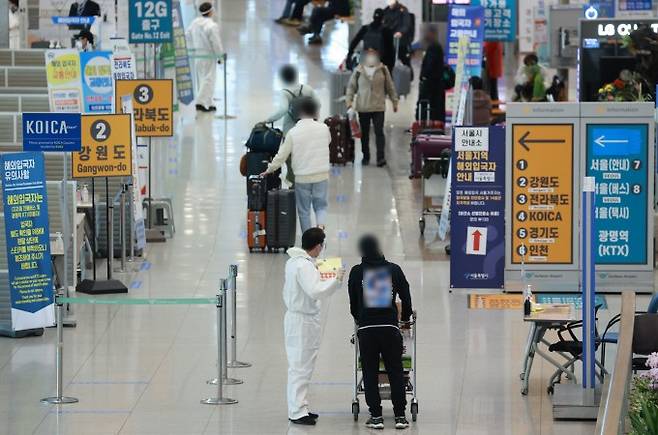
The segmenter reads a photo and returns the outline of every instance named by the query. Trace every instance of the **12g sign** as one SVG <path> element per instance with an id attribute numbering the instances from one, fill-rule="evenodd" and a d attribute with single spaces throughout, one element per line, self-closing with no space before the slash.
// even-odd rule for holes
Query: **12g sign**
<path id="1" fill-rule="evenodd" d="M 172 9 L 172 0 L 130 0 L 129 15 L 129 43 L 157 43 L 172 42 L 173 34 Z"/>

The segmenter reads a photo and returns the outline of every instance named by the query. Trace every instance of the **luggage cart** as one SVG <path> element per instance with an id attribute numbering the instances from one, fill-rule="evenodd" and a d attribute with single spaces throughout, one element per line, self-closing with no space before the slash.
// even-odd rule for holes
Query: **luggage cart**
<path id="1" fill-rule="evenodd" d="M 419 229 L 422 237 L 424 234 L 426 223 L 426 216 L 434 216 L 438 221 L 442 212 L 442 205 L 439 205 L 433 208 L 431 201 L 432 197 L 425 194 L 427 190 L 426 185 L 431 178 L 425 178 L 425 177 L 421 170 L 421 194 L 422 198 L 421 213 L 419 220 Z M 445 163 L 446 157 L 442 156 L 443 157 L 427 157 L 423 158 L 423 167 L 430 162 Z M 439 176 L 439 174 L 434 174 L 431 176 Z"/>
<path id="2" fill-rule="evenodd" d="M 403 352 L 403 365 L 404 375 L 406 382 L 406 395 L 412 397 L 410 405 L 410 410 L 413 422 L 417 421 L 418 410 L 417 387 L 416 350 L 416 331 L 417 319 L 416 312 L 414 312 L 409 322 L 404 322 L 400 323 L 400 328 L 403 338 L 403 344 L 408 346 Z M 358 331 L 358 327 L 355 323 L 355 331 L 351 341 L 354 346 L 354 374 L 353 391 L 352 412 L 354 421 L 358 421 L 358 417 L 360 412 L 360 401 L 358 396 L 365 394 L 363 383 L 359 353 L 359 348 L 357 335 Z M 380 380 L 380 394 L 382 399 L 386 400 L 390 400 L 390 385 L 383 385 Z M 381 369 L 382 364 L 380 361 L 380 375 L 386 374 L 386 371 Z"/>

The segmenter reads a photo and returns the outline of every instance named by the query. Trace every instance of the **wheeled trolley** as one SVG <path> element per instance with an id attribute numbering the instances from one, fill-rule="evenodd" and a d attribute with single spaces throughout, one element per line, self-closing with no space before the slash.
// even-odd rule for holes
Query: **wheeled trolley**
<path id="1" fill-rule="evenodd" d="M 407 396 L 411 396 L 410 411 L 412 417 L 412 421 L 416 422 L 418 411 L 417 388 L 416 351 L 416 333 L 417 317 L 415 311 L 410 321 L 400 323 L 400 328 L 403 338 L 403 365 Z M 355 324 L 355 330 L 352 340 L 354 347 L 354 367 L 353 390 L 352 412 L 354 421 L 358 421 L 358 417 L 360 412 L 360 401 L 358 396 L 365 394 L 363 383 L 359 350 L 358 333 L 358 326 Z M 390 385 L 387 384 L 388 379 L 384 368 L 383 361 L 381 361 L 379 374 L 380 380 L 380 395 L 383 400 L 390 400 Z"/>
<path id="2" fill-rule="evenodd" d="M 449 164 L 449 153 L 447 156 L 435 157 L 427 157 L 423 158 L 423 167 L 421 179 L 421 194 L 422 200 L 421 211 L 421 215 L 419 219 L 419 228 L 421 236 L 424 235 L 426 224 L 426 216 L 434 216 L 438 220 L 442 212 L 442 205 L 433 205 L 432 201 L 433 195 L 428 194 L 430 193 L 427 185 L 433 177 L 437 177 L 444 174 L 443 167 Z M 431 165 L 434 167 L 441 167 L 440 171 L 433 171 L 429 178 L 426 178 L 425 174 L 427 165 Z"/>

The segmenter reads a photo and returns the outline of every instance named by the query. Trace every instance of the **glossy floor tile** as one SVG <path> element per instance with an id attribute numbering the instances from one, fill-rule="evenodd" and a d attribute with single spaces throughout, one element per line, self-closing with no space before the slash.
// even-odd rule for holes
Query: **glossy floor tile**
<path id="1" fill-rule="evenodd" d="M 307 434 L 369 433 L 361 421 L 355 424 L 350 413 L 353 351 L 349 341 L 353 329 L 345 290 L 339 292 L 323 306 L 324 338 L 311 390 L 311 404 L 322 415 L 316 428 L 291 427 L 286 419 L 286 361 L 283 345 L 283 306 L 281 295 L 285 254 L 249 254 L 246 245 L 246 192 L 237 166 L 252 124 L 267 117 L 276 95 L 276 72 L 281 63 L 292 62 L 299 66 L 302 80 L 316 88 L 328 108 L 329 75 L 345 53 L 347 27 L 343 24 L 330 25 L 324 47 L 307 47 L 295 31 L 275 25 L 270 20 L 281 12 L 282 0 L 222 0 L 217 8 L 228 52 L 229 112 L 238 118 L 227 122 L 206 114 L 185 113 L 178 124 L 176 139 L 155 141 L 154 192 L 173 197 L 177 232 L 174 238 L 148 247 L 147 262 L 121 277 L 130 288 L 130 297 L 212 297 L 231 262 L 239 264 L 238 326 L 239 358 L 254 363 L 252 368 L 231 371 L 231 376 L 242 378 L 245 384 L 226 388 L 226 394 L 241 403 L 224 407 L 201 405 L 199 401 L 216 393 L 205 381 L 216 374 L 216 331 L 214 306 L 81 306 L 76 308 L 77 328 L 65 330 L 64 392 L 80 399 L 78 404 L 58 407 L 41 405 L 38 400 L 55 392 L 55 330 L 48 330 L 43 337 L 18 340 L 0 339 L 0 434 L 94 435 Z M 372 231 L 381 237 L 388 258 L 402 265 L 410 281 L 418 318 L 418 397 L 421 409 L 418 422 L 402 433 L 474 435 L 569 435 L 593 433 L 594 424 L 554 422 L 545 385 L 553 370 L 537 359 L 528 397 L 521 396 L 519 376 L 523 347 L 528 329 L 518 312 L 467 310 L 467 291 L 448 292 L 449 265 L 433 225 L 422 240 L 418 235 L 419 185 L 407 179 L 409 137 L 403 133 L 413 114 L 414 97 L 402 101 L 400 113 L 387 115 L 389 168 L 338 167 L 331 171 L 328 255 L 342 257 L 349 266 L 358 262 L 354 246 L 360 234 Z M 619 310 L 619 297 L 608 296 L 609 309 L 601 314 L 601 323 Z M 385 404 L 385 416 L 390 424 L 393 411 Z"/>

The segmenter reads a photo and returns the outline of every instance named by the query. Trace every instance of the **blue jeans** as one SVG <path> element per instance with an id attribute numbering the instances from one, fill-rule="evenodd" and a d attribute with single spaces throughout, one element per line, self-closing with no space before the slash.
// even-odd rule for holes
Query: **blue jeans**
<path id="1" fill-rule="evenodd" d="M 327 199 L 328 195 L 328 180 L 316 183 L 295 183 L 295 189 L 296 205 L 302 233 L 313 227 L 311 220 L 311 206 L 315 213 L 317 225 L 322 226 L 326 225 L 326 220 L 328 203 Z"/>

